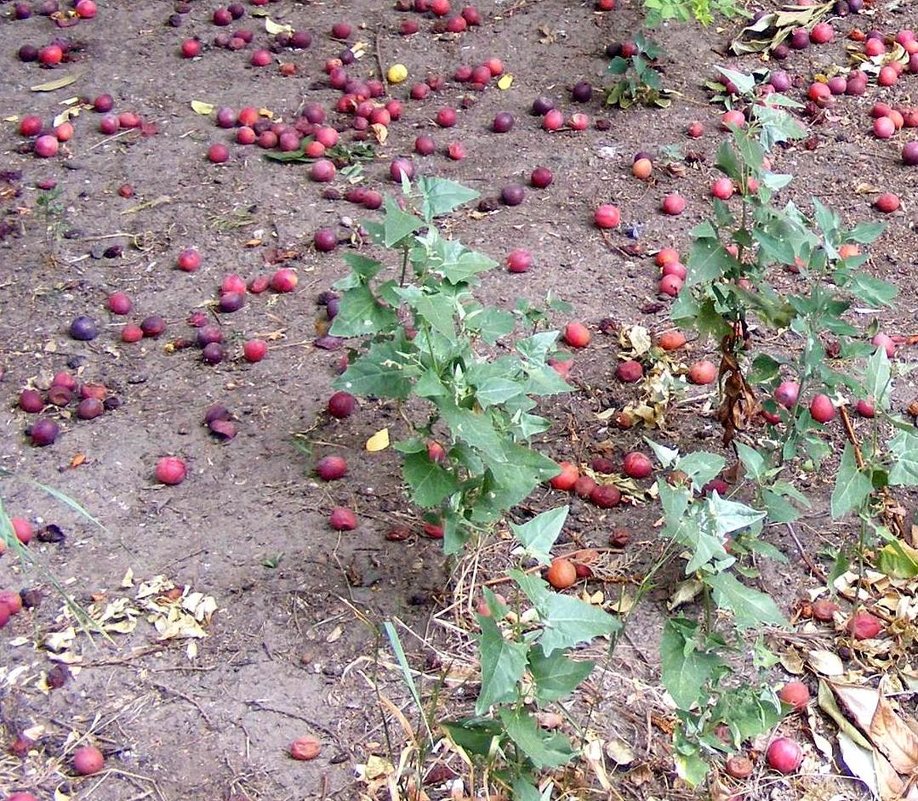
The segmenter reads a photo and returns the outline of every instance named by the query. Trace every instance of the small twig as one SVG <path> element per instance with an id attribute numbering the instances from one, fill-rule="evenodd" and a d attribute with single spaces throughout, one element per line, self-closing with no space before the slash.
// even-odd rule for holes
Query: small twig
<path id="1" fill-rule="evenodd" d="M 823 582 L 827 582 L 827 577 L 820 567 L 813 561 L 808 552 L 804 547 L 798 537 L 791 523 L 786 523 L 787 530 L 797 546 L 803 560 L 810 570 L 813 575 Z"/>
<path id="2" fill-rule="evenodd" d="M 153 686 L 160 690 L 174 695 L 195 707 L 202 717 L 210 730 L 216 730 L 216 726 L 198 702 L 189 696 L 174 688 L 154 682 Z"/>
<path id="3" fill-rule="evenodd" d="M 256 710 L 278 714 L 286 717 L 304 722 L 332 738 L 338 747 L 346 751 L 350 751 L 340 740 L 337 734 L 327 726 L 317 722 L 311 718 L 285 710 L 270 706 L 257 699 L 243 701 L 248 706 L 252 707 Z"/>
<path id="4" fill-rule="evenodd" d="M 850 420 L 846 406 L 842 405 L 839 408 L 839 412 L 844 431 L 854 451 L 855 460 L 858 470 L 864 470 L 865 466 L 864 460 L 857 437 Z"/>

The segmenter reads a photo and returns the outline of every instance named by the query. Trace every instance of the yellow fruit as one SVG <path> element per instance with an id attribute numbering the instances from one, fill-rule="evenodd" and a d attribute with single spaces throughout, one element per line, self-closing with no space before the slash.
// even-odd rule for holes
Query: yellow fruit
<path id="1" fill-rule="evenodd" d="M 387 79 L 390 84 L 399 84 L 405 81 L 408 76 L 407 66 L 397 63 L 390 66 L 387 72 Z"/>

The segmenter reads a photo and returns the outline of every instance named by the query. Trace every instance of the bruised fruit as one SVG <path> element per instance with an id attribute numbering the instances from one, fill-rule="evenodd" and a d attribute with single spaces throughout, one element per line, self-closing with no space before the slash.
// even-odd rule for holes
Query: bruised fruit
<path id="1" fill-rule="evenodd" d="M 564 329 L 563 336 L 565 342 L 572 347 L 577 348 L 584 348 L 591 342 L 591 335 L 586 326 L 579 322 L 571 322 L 566 325 Z"/>
<path id="2" fill-rule="evenodd" d="M 577 579 L 577 573 L 575 565 L 569 560 L 563 557 L 559 557 L 553 560 L 546 573 L 546 580 L 556 589 L 565 589 L 573 585 Z"/>
<path id="3" fill-rule="evenodd" d="M 187 468 L 185 462 L 181 459 L 177 457 L 163 457 L 158 460 L 155 469 L 155 477 L 158 482 L 168 485 L 178 485 L 184 480 L 187 474 Z"/>
<path id="4" fill-rule="evenodd" d="M 314 759 L 321 753 L 321 746 L 319 742 L 316 738 L 309 736 L 305 736 L 295 740 L 290 744 L 289 749 L 290 756 L 295 760 L 306 761 Z"/>
<path id="5" fill-rule="evenodd" d="M 849 620 L 846 627 L 848 632 L 854 639 L 859 640 L 871 639 L 877 636 L 883 630 L 883 622 L 871 614 L 865 611 L 861 611 L 854 614 Z"/>
<path id="6" fill-rule="evenodd" d="M 783 381 L 776 389 L 774 393 L 775 402 L 786 408 L 791 408 L 796 404 L 799 396 L 799 384 L 795 381 Z"/>
<path id="7" fill-rule="evenodd" d="M 13 590 L 0 591 L 0 606 L 5 606 L 11 615 L 16 615 L 23 609 L 22 599 L 19 593 Z"/>
<path id="8" fill-rule="evenodd" d="M 802 762 L 803 756 L 800 746 L 793 740 L 783 737 L 778 737 L 770 743 L 766 752 L 766 759 L 770 767 L 783 774 L 790 774 L 796 771 Z"/>
<path id="9" fill-rule="evenodd" d="M 39 418 L 29 428 L 27 432 L 32 445 L 40 447 L 50 445 L 54 443 L 59 433 L 59 427 L 56 422 L 48 418 Z"/>
<path id="10" fill-rule="evenodd" d="M 623 471 L 627 476 L 637 479 L 644 479 L 650 476 L 653 470 L 653 466 L 651 460 L 643 453 L 636 451 L 632 451 L 625 455 L 623 461 Z"/>
<path id="11" fill-rule="evenodd" d="M 813 602 L 811 606 L 812 613 L 812 617 L 817 620 L 824 622 L 829 622 L 833 620 L 835 613 L 839 608 L 838 604 L 826 599 L 820 599 Z"/>
<path id="12" fill-rule="evenodd" d="M 752 773 L 754 768 L 752 761 L 748 758 L 744 756 L 732 756 L 725 761 L 725 772 L 733 778 L 742 779 L 749 777 Z"/>
<path id="13" fill-rule="evenodd" d="M 354 512 L 348 508 L 344 507 L 337 507 L 331 511 L 329 518 L 329 524 L 334 530 L 341 531 L 350 531 L 357 528 L 357 518 Z"/>
<path id="14" fill-rule="evenodd" d="M 813 397 L 810 406 L 810 413 L 814 421 L 821 423 L 826 423 L 831 421 L 836 415 L 836 410 L 830 398 L 824 394 L 818 394 Z"/>
<path id="15" fill-rule="evenodd" d="M 582 475 L 576 481 L 573 488 L 574 493 L 583 498 L 588 498 L 597 486 L 595 481 L 590 476 Z"/>
<path id="16" fill-rule="evenodd" d="M 618 506 L 621 501 L 622 496 L 620 490 L 616 487 L 612 485 L 596 485 L 589 496 L 590 501 L 598 507 L 606 509 Z"/>
<path id="17" fill-rule="evenodd" d="M 321 458 L 316 465 L 316 472 L 319 477 L 326 481 L 338 480 L 346 475 L 348 468 L 346 460 L 342 457 L 332 455 Z"/>
<path id="18" fill-rule="evenodd" d="M 104 757 L 100 750 L 93 746 L 83 746 L 74 751 L 72 759 L 72 765 L 75 772 L 80 775 L 85 776 L 92 775 L 101 771 L 104 766 Z"/>
<path id="19" fill-rule="evenodd" d="M 560 473 L 552 478 L 549 483 L 553 488 L 566 491 L 572 490 L 579 476 L 579 472 L 577 467 L 573 464 L 567 461 L 563 461 L 558 464 Z"/>
<path id="20" fill-rule="evenodd" d="M 344 391 L 337 391 L 328 399 L 327 408 L 329 414 L 336 418 L 341 419 L 348 417 L 356 410 L 357 406 L 356 398 L 352 395 Z"/>
<path id="21" fill-rule="evenodd" d="M 658 346 L 663 350 L 668 351 L 676 350 L 682 347 L 686 344 L 686 337 L 681 331 L 671 330 L 663 333 L 658 336 L 657 341 Z"/>
<path id="22" fill-rule="evenodd" d="M 628 360 L 619 363 L 616 369 L 616 377 L 621 381 L 627 383 L 633 383 L 643 379 L 644 372 L 643 367 L 640 362 L 633 360 Z"/>
<path id="23" fill-rule="evenodd" d="M 778 693 L 778 696 L 781 701 L 791 706 L 797 711 L 804 709 L 810 701 L 810 693 L 808 687 L 803 682 L 794 680 L 785 684 Z"/>
<path id="24" fill-rule="evenodd" d="M 705 360 L 699 360 L 691 365 L 689 369 L 688 376 L 690 382 L 697 385 L 705 385 L 713 383 L 717 376 L 717 367 L 711 361 Z"/>

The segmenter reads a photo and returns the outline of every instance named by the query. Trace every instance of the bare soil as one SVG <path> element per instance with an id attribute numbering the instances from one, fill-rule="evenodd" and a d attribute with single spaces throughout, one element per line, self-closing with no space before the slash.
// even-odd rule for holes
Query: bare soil
<path id="1" fill-rule="evenodd" d="M 24 567 L 8 552 L 0 561 L 0 589 L 37 588 L 41 600 L 0 632 L 0 747 L 27 731 L 36 739 L 26 755 L 0 754 L 0 794 L 26 788 L 39 796 L 113 800 L 355 798 L 365 786 L 354 774 L 374 754 L 397 762 L 407 736 L 394 709 L 416 726 L 419 719 L 379 625 L 393 620 L 425 690 L 442 685 L 437 716 L 466 711 L 475 692 L 470 603 L 482 582 L 500 575 L 508 550 L 499 540 L 475 559 L 446 564 L 438 542 L 419 536 L 419 515 L 404 499 L 395 453 L 365 453 L 366 437 L 386 426 L 400 432 L 397 410 L 367 399 L 347 421 L 324 413 L 340 354 L 313 345 L 324 316 L 315 299 L 345 273 L 346 240 L 330 255 L 312 248 L 314 230 L 332 225 L 347 239 L 354 221 L 374 216 L 309 181 L 307 165 L 278 165 L 192 109 L 191 103 L 262 108 L 288 122 L 310 101 L 327 107 L 331 123 L 348 125 L 322 67 L 346 46 L 328 35 L 334 21 L 349 20 L 367 49 L 347 72 L 367 80 L 395 61 L 408 66 L 409 82 L 387 88 L 406 108 L 361 174 L 364 186 L 396 193 L 387 170 L 391 157 L 411 154 L 416 135 L 431 133 L 439 151 L 414 161 L 420 172 L 454 178 L 491 199 L 510 181 L 528 185 L 522 205 L 456 213 L 446 224 L 451 235 L 503 262 L 511 248 L 526 247 L 536 255 L 535 268 L 522 276 L 497 270 L 485 278 L 480 297 L 508 309 L 521 297 L 541 306 L 551 294 L 571 304 L 570 315 L 594 328 L 594 345 L 575 359 L 575 393 L 547 405 L 554 426 L 538 447 L 555 458 L 586 462 L 603 449 L 616 456 L 641 444 L 642 431 L 619 431 L 597 414 L 630 398 L 614 377 L 618 339 L 599 330 L 600 320 L 667 329 L 669 305 L 658 300 L 650 253 L 666 245 L 685 249 L 690 229 L 707 215 L 719 114 L 700 85 L 716 64 L 755 67 L 720 55 L 732 29 L 669 26 L 653 34 L 664 48 L 665 85 L 680 93 L 668 110 L 604 108 L 605 46 L 638 33 L 641 17 L 634 4 L 604 14 L 568 0 L 481 2 L 483 24 L 462 34 L 435 35 L 430 16 L 396 12 L 388 0 L 334 3 L 275 1 L 263 7 L 273 21 L 313 32 L 308 50 L 279 50 L 267 68 L 249 66 L 252 50 L 271 41 L 254 5 L 230 29 L 250 28 L 255 42 L 236 52 L 213 46 L 212 4 L 194 1 L 173 28 L 171 3 L 103 2 L 96 18 L 61 30 L 45 15 L 13 21 L 10 2 L 0 5 L 0 142 L 4 166 L 0 258 L 0 466 L 11 474 L 0 491 L 8 515 L 28 518 L 48 541 L 31 543 L 39 567 Z M 897 158 L 908 131 L 885 143 L 868 135 L 871 103 L 907 103 L 917 87 L 913 76 L 859 98 L 844 97 L 812 127 L 812 140 L 777 151 L 775 168 L 798 176 L 786 197 L 805 206 L 813 195 L 833 205 L 848 223 L 880 216 L 869 205 L 879 188 L 903 198 L 869 264 L 872 273 L 896 282 L 902 293 L 894 309 L 857 317 L 892 333 L 915 334 L 916 194 L 914 176 Z M 664 587 L 636 612 L 628 636 L 592 679 L 585 696 L 597 734 L 631 742 L 637 760 L 611 777 L 620 798 L 681 797 L 666 739 L 655 644 L 666 613 Z M 654 546 L 657 509 L 622 507 L 605 513 L 575 499 L 563 544 L 604 548 L 614 527 L 630 527 L 634 540 L 623 553 L 604 553 L 608 594 L 628 584 Z M 119 404 L 94 420 L 76 420 L 72 406 L 51 412 L 63 430 L 53 447 L 31 447 L 24 432 L 33 418 L 15 406 L 22 387 L 47 388 L 59 370 L 106 387 Z M 104 136 L 96 111 L 84 110 L 72 120 L 74 136 L 54 159 L 37 159 L 17 130 L 19 117 L 36 113 L 47 123 L 74 99 L 106 94 L 146 126 Z M 161 638 L 136 590 L 157 576 L 214 600 L 216 611 L 200 624 L 205 638 Z M 908 2 L 892 13 L 877 2 L 875 16 L 834 21 L 840 43 L 793 54 L 783 67 L 807 78 L 844 59 L 841 37 L 855 24 L 895 31 L 918 23 Z M 128 631 L 90 636 L 80 629 L 54 653 L 46 637 L 74 626 L 51 577 L 85 609 L 123 603 L 138 610 Z M 250 295 L 239 312 L 222 315 L 212 305 L 224 274 L 267 275 L 281 265 L 295 268 L 300 282 L 292 294 Z M 763 566 L 763 580 L 789 614 L 804 591 L 819 586 L 783 529 L 773 539 L 792 555 L 791 567 Z M 718 448 L 720 432 L 702 400 L 675 413 L 665 436 L 685 448 Z M 819 509 L 827 487 L 814 475 L 815 510 L 797 530 L 813 557 L 855 536 L 850 527 L 828 523 Z M 547 134 L 528 111 L 535 96 L 550 95 L 567 113 L 582 109 L 599 127 Z M 217 366 L 203 364 L 187 319 L 197 309 L 222 328 L 229 357 Z M 450 77 L 460 64 L 476 65 L 500 57 L 513 85 L 472 93 Z M 670 147 L 695 154 L 681 172 L 658 169 L 649 183 L 630 176 L 632 155 L 644 149 L 662 163 Z M 23 42 L 41 46 L 59 35 L 72 41 L 71 60 L 51 70 L 16 58 Z M 89 741 L 106 753 L 106 771 L 90 778 L 73 776 L 68 755 Z M 239 427 L 235 439 L 219 442 L 201 423 L 211 404 L 225 404 Z M 347 456 L 351 470 L 344 481 L 323 484 L 310 474 L 316 458 L 333 452 Z M 156 484 L 152 470 L 163 454 L 186 458 L 190 475 L 179 487 Z M 125 345 L 120 328 L 153 314 L 166 319 L 163 336 Z M 603 200 L 620 205 L 624 224 L 605 236 L 590 225 L 593 208 Z M 355 532 L 333 533 L 326 516 L 336 504 L 354 507 L 361 523 Z M 307 763 L 288 758 L 288 743 L 305 734 L 319 738 L 321 754 Z M 78 314 L 99 320 L 100 336 L 84 343 L 67 336 Z M 268 357 L 255 365 L 241 359 L 241 343 L 255 335 L 269 340 Z M 690 206 L 678 219 L 659 214 L 660 198 L 671 190 L 687 196 Z M 125 319 L 109 314 L 105 297 L 117 289 L 132 295 L 135 310 Z M 408 99 L 411 83 L 440 74 L 446 83 L 422 102 Z M 204 265 L 194 274 L 175 270 L 176 255 L 187 246 L 199 249 Z M 456 128 L 437 129 L 432 117 L 445 104 L 461 108 Z M 568 89 L 583 78 L 597 86 L 592 102 L 575 105 Z M 548 165 L 556 179 L 545 191 L 528 188 L 529 172 Z M 560 500 L 546 488 L 515 514 L 523 517 Z M 101 525 L 96 525 L 36 485 L 45 484 L 81 504 Z M 782 798 L 816 798 L 814 782 L 779 786 Z M 492 134 L 489 122 L 503 109 L 516 117 L 511 134 Z M 204 155 L 214 141 L 229 144 L 230 161 L 211 165 Z M 433 799 L 448 796 L 448 770 L 424 788 Z M 200 36 L 203 57 L 183 60 L 179 43 Z M 467 159 L 451 162 L 442 151 L 453 140 L 465 143 Z M 76 81 L 53 92 L 30 89 L 65 75 Z M 684 131 L 693 119 L 705 123 L 705 136 L 690 141 Z M 384 538 L 394 524 L 412 528 L 405 542 Z M 400 36 L 402 19 L 418 19 L 420 33 Z M 915 396 L 913 378 L 904 379 L 899 402 Z M 711 343 L 696 343 L 688 359 L 714 352 Z M 296 64 L 294 77 L 280 75 L 279 62 Z M 455 754 L 442 761 L 461 774 Z M 596 777 L 583 774 L 583 796 Z"/>

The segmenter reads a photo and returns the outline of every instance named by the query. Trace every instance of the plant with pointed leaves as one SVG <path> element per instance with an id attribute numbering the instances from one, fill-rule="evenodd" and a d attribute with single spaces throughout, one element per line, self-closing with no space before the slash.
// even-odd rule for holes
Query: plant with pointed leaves
<path id="1" fill-rule="evenodd" d="M 411 434 L 394 446 L 401 454 L 403 475 L 412 502 L 436 515 L 443 525 L 445 552 L 455 554 L 475 531 L 485 530 L 543 481 L 558 473 L 556 463 L 529 447 L 530 438 L 548 428 L 548 421 L 534 413 L 535 397 L 567 392 L 571 388 L 546 361 L 554 352 L 558 332 L 542 331 L 518 338 L 499 355 L 493 355 L 496 346 L 512 336 L 518 319 L 513 313 L 484 305 L 472 294 L 481 274 L 496 267 L 496 261 L 440 234 L 435 220 L 478 196 L 475 192 L 446 179 L 422 177 L 414 184 L 404 181 L 402 202 L 386 197 L 384 219 L 364 224 L 375 244 L 400 256 L 395 266 L 357 252 L 343 256 L 352 271 L 334 286 L 342 292 L 340 309 L 329 332 L 336 336 L 364 338 L 364 347 L 335 385 L 355 394 L 405 401 L 411 398 L 422 402 L 423 415 L 410 419 Z M 436 439 L 443 449 L 430 450 L 430 440 Z"/>

